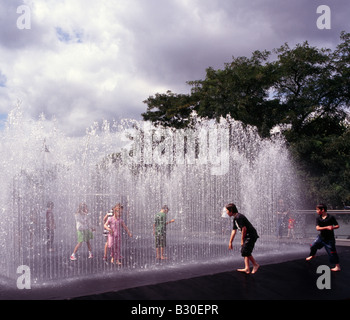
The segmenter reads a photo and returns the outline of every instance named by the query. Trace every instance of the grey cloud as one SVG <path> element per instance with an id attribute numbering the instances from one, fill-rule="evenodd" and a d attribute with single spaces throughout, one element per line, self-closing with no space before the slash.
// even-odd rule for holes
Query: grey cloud
<path id="1" fill-rule="evenodd" d="M 20 55 L 22 49 L 40 53 L 41 58 L 50 58 L 52 54 L 57 54 L 57 48 L 91 41 L 92 45 L 99 45 L 100 38 L 106 33 L 113 36 L 107 46 L 91 60 L 89 68 L 89 79 L 84 79 L 80 82 L 70 82 L 63 78 L 54 79 L 46 74 L 45 64 L 39 74 L 42 78 L 36 82 L 29 77 L 26 81 L 31 90 L 26 88 L 20 97 L 26 105 L 30 106 L 28 111 L 36 118 L 42 111 L 50 117 L 54 115 L 69 134 L 81 134 L 92 119 L 119 119 L 123 117 L 139 118 L 146 108 L 142 101 L 159 91 L 169 89 L 178 93 L 189 92 L 186 81 L 204 78 L 206 67 L 222 68 L 225 62 L 230 62 L 233 56 L 248 56 L 255 50 L 272 50 L 287 42 L 292 46 L 307 40 L 313 45 L 322 46 L 335 46 L 339 41 L 340 31 L 349 29 L 350 8 L 347 0 L 297 0 L 293 1 L 279 0 L 193 0 L 189 1 L 163 0 L 129 0 L 122 11 L 113 10 L 113 3 L 123 3 L 118 1 L 101 1 L 101 6 L 108 3 L 108 20 L 104 30 L 91 31 L 90 24 L 105 17 L 85 16 L 84 7 L 80 13 L 84 15 L 83 22 L 76 34 L 71 33 L 77 25 L 75 16 L 65 15 L 66 29 L 58 23 L 48 26 L 41 25 L 33 18 L 31 30 L 19 31 L 16 27 L 16 7 L 24 2 L 17 0 L 0 2 L 0 47 L 5 48 L 15 57 Z M 316 26 L 317 15 L 316 10 L 319 5 L 329 5 L 332 11 L 332 30 L 318 30 Z M 123 76 L 112 91 L 99 91 L 97 86 L 99 81 L 103 80 L 99 74 L 102 69 Z M 113 45 L 118 45 L 118 54 L 108 60 L 102 55 L 110 50 Z M 82 118 L 79 124 L 74 122 L 79 110 L 86 114 L 86 121 Z M 63 73 L 78 67 L 68 63 L 59 71 Z M 4 72 L 1 63 L 17 65 L 18 59 L 13 61 L 0 61 L 0 71 Z M 6 90 L 2 86 L 0 100 L 7 103 Z M 1 73 L 9 82 L 14 75 Z M 112 29 L 117 27 L 114 22 L 120 26 L 120 30 Z M 55 15 L 54 7 L 49 14 Z M 86 50 L 86 46 L 82 45 L 80 50 Z M 55 40 L 50 32 L 57 36 Z M 72 28 L 68 29 L 71 21 Z"/>
<path id="2" fill-rule="evenodd" d="M 334 45 L 339 41 L 340 31 L 346 29 L 345 18 L 335 19 L 339 14 L 349 9 L 347 1 L 307 1 L 303 0 L 287 1 L 266 0 L 262 1 L 244 1 L 213 0 L 197 2 L 197 12 L 181 11 L 182 7 L 168 6 L 166 1 L 154 1 L 143 5 L 142 11 L 148 19 L 137 19 L 129 21 L 129 28 L 133 30 L 136 62 L 140 71 L 155 80 L 157 79 L 173 85 L 189 80 L 193 80 L 204 74 L 204 68 L 211 66 L 218 67 L 231 60 L 232 56 L 249 55 L 255 50 L 271 50 L 287 42 L 292 45 L 308 40 L 318 45 L 330 43 Z M 319 5 L 328 2 L 334 14 L 332 31 L 318 30 L 316 26 L 317 15 L 316 10 Z M 206 17 L 219 13 L 221 18 L 217 25 L 209 25 L 213 22 Z M 151 6 L 158 3 L 158 10 Z M 217 28 L 216 32 L 210 31 Z M 200 19 L 196 19 L 198 14 Z"/>

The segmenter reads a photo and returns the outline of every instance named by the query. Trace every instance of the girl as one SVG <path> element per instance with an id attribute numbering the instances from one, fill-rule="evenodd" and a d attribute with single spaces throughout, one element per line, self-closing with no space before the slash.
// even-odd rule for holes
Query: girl
<path id="1" fill-rule="evenodd" d="M 111 251 L 111 263 L 116 263 L 117 265 L 121 265 L 120 259 L 121 257 L 120 253 L 121 245 L 121 226 L 128 233 L 129 237 L 133 237 L 131 233 L 125 224 L 121 217 L 122 215 L 123 206 L 118 203 L 113 209 L 113 216 L 109 217 L 104 225 L 104 228 L 109 231 L 108 238 L 108 247 Z M 106 255 L 104 258 L 107 259 Z"/>

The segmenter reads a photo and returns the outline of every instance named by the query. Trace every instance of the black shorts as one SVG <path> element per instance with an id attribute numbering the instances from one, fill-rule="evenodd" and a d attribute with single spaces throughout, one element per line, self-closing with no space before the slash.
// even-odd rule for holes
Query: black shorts
<path id="1" fill-rule="evenodd" d="M 258 236 L 247 236 L 245 239 L 243 244 L 241 248 L 241 253 L 242 257 L 248 257 L 252 255 L 252 252 L 254 248 L 256 242 L 258 238 Z"/>

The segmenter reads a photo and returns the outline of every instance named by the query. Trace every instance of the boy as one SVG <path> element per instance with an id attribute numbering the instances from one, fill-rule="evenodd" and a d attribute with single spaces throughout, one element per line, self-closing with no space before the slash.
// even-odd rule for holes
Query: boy
<path id="1" fill-rule="evenodd" d="M 153 234 L 155 235 L 156 253 L 156 259 L 159 260 L 157 259 L 165 260 L 166 258 L 164 254 L 165 254 L 166 241 L 166 226 L 167 224 L 175 222 L 175 218 L 167 222 L 166 220 L 169 209 L 167 205 L 164 205 L 159 213 L 157 213 L 155 217 L 155 221 L 153 227 Z M 160 253 L 159 251 L 160 248 Z"/>
<path id="2" fill-rule="evenodd" d="M 330 262 L 336 265 L 331 270 L 336 272 L 341 270 L 339 262 L 339 258 L 336 251 L 335 242 L 334 230 L 339 228 L 338 222 L 336 221 L 335 217 L 327 213 L 327 205 L 321 204 L 316 206 L 316 211 L 318 215 L 316 219 L 316 230 L 321 232 L 313 243 L 310 249 L 310 255 L 305 260 L 309 261 L 314 258 L 318 249 L 325 248 L 329 257 Z"/>
<path id="3" fill-rule="evenodd" d="M 240 272 L 245 272 L 246 274 L 250 273 L 249 261 L 252 262 L 253 266 L 252 274 L 256 273 L 260 266 L 255 260 L 252 254 L 254 247 L 255 243 L 259 237 L 256 230 L 249 221 L 244 215 L 239 213 L 234 203 L 226 205 L 226 209 L 227 213 L 230 217 L 234 216 L 233 224 L 233 228 L 230 239 L 229 244 L 229 249 L 232 250 L 232 243 L 235 237 L 238 228 L 241 232 L 241 252 L 243 259 L 244 257 L 245 268 L 241 269 L 236 270 Z"/>

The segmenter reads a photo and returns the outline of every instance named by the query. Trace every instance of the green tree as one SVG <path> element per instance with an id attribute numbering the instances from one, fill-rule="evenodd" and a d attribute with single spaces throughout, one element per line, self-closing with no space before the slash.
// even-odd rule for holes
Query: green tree
<path id="1" fill-rule="evenodd" d="M 187 127 L 190 123 L 190 117 L 192 112 L 196 109 L 197 101 L 193 96 L 184 94 L 175 94 L 169 90 L 166 94 L 160 94 L 158 93 L 144 101 L 148 106 L 146 112 L 142 114 L 144 120 L 153 122 L 156 125 L 161 125 L 167 127 L 182 128 Z"/>
<path id="2" fill-rule="evenodd" d="M 297 139 L 304 129 L 308 130 L 308 123 L 317 119 L 325 117 L 336 118 L 340 122 L 347 116 L 341 106 L 344 100 L 341 92 L 342 84 L 335 68 L 333 55 L 329 49 L 319 49 L 315 47 L 310 47 L 306 41 L 303 45 L 297 45 L 293 50 L 286 44 L 275 51 L 278 53 L 278 60 L 272 63 L 275 71 L 278 75 L 274 84 L 274 92 L 283 108 L 283 112 L 284 118 L 282 122 L 290 125 L 292 129 L 290 130 L 289 140 L 293 141 L 293 136 Z"/>
<path id="3" fill-rule="evenodd" d="M 243 57 L 233 58 L 232 63 L 226 63 L 223 70 L 215 70 L 209 67 L 206 71 L 206 79 L 188 82 L 193 87 L 192 94 L 197 97 L 198 107 L 196 110 L 199 116 L 204 117 L 212 118 L 217 120 L 221 117 L 225 117 L 229 115 L 236 120 L 242 121 L 245 124 L 256 126 L 262 136 L 268 136 L 271 129 L 275 124 L 279 122 L 280 106 L 276 99 L 270 99 L 269 94 L 269 90 L 274 81 L 271 67 L 266 63 L 271 53 L 267 51 L 262 52 L 256 50 L 250 58 Z"/>
<path id="4" fill-rule="evenodd" d="M 271 61 L 271 53 L 267 51 L 255 51 L 250 58 L 244 57 L 233 58 L 232 63 L 226 63 L 222 69 L 207 68 L 205 80 L 188 81 L 192 87 L 190 95 L 175 94 L 170 91 L 165 94 L 157 94 L 144 101 L 148 106 L 147 111 L 142 117 L 156 124 L 181 128 L 190 125 L 190 115 L 194 111 L 201 117 L 219 120 L 228 115 L 244 124 L 256 126 L 261 136 L 269 137 L 272 128 L 277 125 L 282 125 L 284 135 L 297 165 L 298 171 L 305 186 L 305 194 L 309 201 L 322 200 L 334 206 L 341 206 L 342 202 L 350 203 L 350 181 L 349 177 L 350 157 L 349 126 L 346 121 L 350 99 L 350 33 L 341 32 L 341 42 L 333 52 L 329 49 L 310 46 L 308 41 L 291 48 L 286 44 L 274 50 L 277 59 Z"/>

